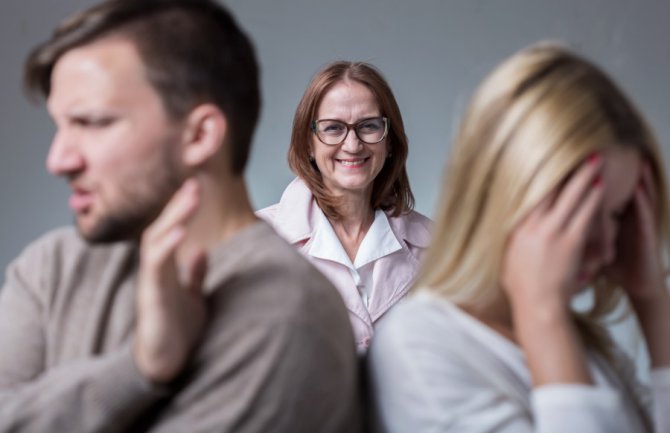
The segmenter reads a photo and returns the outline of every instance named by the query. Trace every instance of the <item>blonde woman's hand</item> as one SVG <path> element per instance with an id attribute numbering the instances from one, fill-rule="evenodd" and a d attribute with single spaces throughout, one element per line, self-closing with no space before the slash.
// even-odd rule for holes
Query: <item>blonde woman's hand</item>
<path id="1" fill-rule="evenodd" d="M 205 318 L 205 308 L 202 293 L 202 286 L 206 272 L 206 253 L 199 250 L 183 263 L 183 276 L 178 271 L 176 252 L 185 239 L 186 225 L 199 205 L 199 189 L 195 180 L 188 180 L 172 198 L 156 221 L 143 232 L 140 248 L 140 265 L 137 298 L 137 319 L 133 348 L 136 365 L 146 378 L 156 383 L 166 383 L 173 379 L 182 371 L 203 329 Z"/>
<path id="2" fill-rule="evenodd" d="M 651 169 L 648 163 L 642 162 L 640 181 L 634 193 L 632 201 L 622 216 L 619 234 L 617 241 L 617 252 L 616 259 L 606 271 L 607 276 L 624 289 L 633 303 L 656 299 L 659 296 L 667 295 L 664 279 L 662 264 L 659 254 L 654 209 L 656 208 L 657 194 Z"/>
<path id="3" fill-rule="evenodd" d="M 524 353 L 535 386 L 556 383 L 593 383 L 587 365 L 585 351 L 569 310 L 570 300 L 578 287 L 577 277 L 589 228 L 603 200 L 602 169 L 602 155 L 594 155 L 576 169 L 563 185 L 547 197 L 527 215 L 510 236 L 505 255 L 501 282 L 509 298 L 513 334 Z"/>
<path id="4" fill-rule="evenodd" d="M 543 306 L 556 307 L 567 309 L 571 298 L 577 288 L 577 276 L 585 242 L 590 224 L 602 201 L 603 193 L 601 172 L 603 163 L 601 155 L 595 154 L 587 159 L 567 180 L 563 185 L 538 204 L 518 225 L 509 238 L 505 255 L 501 282 L 513 305 L 521 303 L 531 308 L 539 308 Z"/>
<path id="5" fill-rule="evenodd" d="M 617 255 L 615 261 L 606 271 L 608 276 L 623 287 L 630 300 L 644 335 L 652 367 L 659 368 L 670 366 L 670 344 L 668 344 L 667 333 L 670 328 L 670 299 L 665 282 L 661 260 L 659 256 L 658 243 L 654 212 L 658 198 L 650 167 L 647 163 L 643 163 L 640 181 L 630 206 L 622 217 L 620 233 L 617 242 Z"/>

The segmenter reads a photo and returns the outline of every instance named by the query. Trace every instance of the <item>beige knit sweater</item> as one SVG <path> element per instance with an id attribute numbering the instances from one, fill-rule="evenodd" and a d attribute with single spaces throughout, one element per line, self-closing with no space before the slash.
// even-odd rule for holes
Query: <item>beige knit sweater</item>
<path id="1" fill-rule="evenodd" d="M 129 242 L 97 247 L 86 244 L 71 228 L 54 231 L 28 247 L 8 268 L 5 284 L 0 293 L 0 431 L 77 433 L 145 431 L 190 433 L 201 432 L 221 432 L 354 433 L 358 431 L 357 374 L 353 338 L 345 308 L 335 288 L 263 222 L 255 223 L 212 250 L 206 286 L 209 317 L 206 331 L 185 372 L 171 386 L 158 389 L 143 378 L 135 366 L 130 350 L 134 324 L 135 283 L 138 264 L 138 248 Z"/>

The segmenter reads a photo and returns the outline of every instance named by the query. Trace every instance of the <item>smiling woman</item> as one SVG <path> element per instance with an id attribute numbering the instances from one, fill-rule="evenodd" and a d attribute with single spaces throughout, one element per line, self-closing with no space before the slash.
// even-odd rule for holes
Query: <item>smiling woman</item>
<path id="1" fill-rule="evenodd" d="M 318 120 L 314 120 L 317 140 L 313 140 L 310 158 L 316 164 L 324 185 L 329 193 L 343 201 L 364 204 L 364 209 L 368 205 L 374 180 L 382 169 L 390 152 L 390 144 L 385 140 L 386 122 L 380 115 L 380 109 L 375 97 L 367 87 L 355 81 L 344 81 L 334 85 L 324 96 L 319 106 L 317 116 Z M 369 130 L 375 130 L 379 135 L 370 134 Z M 350 133 L 349 124 L 353 126 L 354 133 Z M 373 135 L 372 139 L 363 139 L 369 135 Z"/>
<path id="2" fill-rule="evenodd" d="M 312 79 L 296 111 L 289 154 L 289 164 L 298 177 L 286 189 L 279 203 L 258 212 L 317 266 L 338 288 L 349 311 L 359 353 L 366 351 L 378 321 L 408 290 L 416 274 L 420 257 L 428 243 L 430 222 L 426 217 L 412 210 L 414 201 L 405 167 L 408 149 L 402 118 L 392 91 L 379 71 L 367 63 L 335 62 L 327 66 Z"/>

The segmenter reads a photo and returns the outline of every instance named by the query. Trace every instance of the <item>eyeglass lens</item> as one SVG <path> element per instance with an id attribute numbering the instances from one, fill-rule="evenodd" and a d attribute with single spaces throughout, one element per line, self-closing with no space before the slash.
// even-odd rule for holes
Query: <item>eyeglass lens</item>
<path id="1" fill-rule="evenodd" d="M 358 138 L 365 143 L 372 144 L 380 142 L 385 137 L 386 131 L 386 119 L 381 117 L 365 119 L 353 125 L 349 125 L 342 121 L 327 119 L 316 121 L 316 132 L 319 139 L 326 144 L 335 145 L 343 142 L 350 128 L 353 128 Z"/>

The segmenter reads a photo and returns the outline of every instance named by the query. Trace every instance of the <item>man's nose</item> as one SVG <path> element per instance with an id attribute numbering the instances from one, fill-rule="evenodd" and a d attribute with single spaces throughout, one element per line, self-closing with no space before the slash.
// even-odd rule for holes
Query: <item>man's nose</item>
<path id="1" fill-rule="evenodd" d="M 47 170 L 52 174 L 56 176 L 68 176 L 82 170 L 84 165 L 84 158 L 79 150 L 75 138 L 62 131 L 58 131 L 54 136 L 47 156 L 46 163 Z"/>

